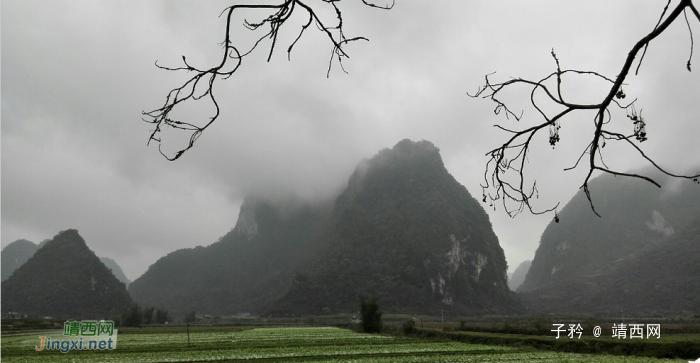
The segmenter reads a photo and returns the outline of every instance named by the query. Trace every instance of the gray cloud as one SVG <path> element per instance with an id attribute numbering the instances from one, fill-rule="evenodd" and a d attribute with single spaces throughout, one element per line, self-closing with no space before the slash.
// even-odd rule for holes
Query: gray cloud
<path id="1" fill-rule="evenodd" d="M 655 25 L 660 9 L 659 3 L 611 2 L 446 2 L 439 6 L 426 2 L 400 2 L 389 12 L 353 5 L 344 12 L 348 36 L 362 35 L 371 39 L 348 47 L 347 76 L 334 64 L 330 78 L 325 78 L 330 48 L 321 33 L 309 30 L 287 62 L 284 45 L 277 49 L 272 61 L 265 63 L 266 51 L 245 60 L 240 72 L 216 88 L 223 115 L 199 140 L 197 146 L 176 163 L 162 159 L 154 146 L 145 147 L 151 125 L 141 122 L 141 111 L 159 107 L 167 92 L 186 76 L 155 69 L 152 62 L 177 66 L 182 54 L 201 67 L 218 61 L 224 20 L 216 17 L 229 2 L 112 1 L 79 1 L 61 2 L 9 0 L 2 4 L 2 246 L 23 237 L 37 242 L 67 228 L 78 228 L 95 252 L 116 259 L 133 280 L 159 257 L 176 249 L 209 244 L 234 227 L 240 203 L 250 192 L 271 195 L 293 193 L 309 199 L 332 195 L 344 185 L 357 162 L 404 138 L 431 140 L 440 148 L 448 170 L 478 198 L 486 152 L 504 141 L 505 135 L 491 126 L 496 122 L 513 127 L 527 126 L 529 118 L 518 124 L 493 114 L 493 104 L 466 96 L 482 84 L 484 75 L 495 71 L 503 79 L 513 76 L 538 78 L 554 70 L 550 52 L 554 47 L 564 67 L 586 68 L 615 76 L 632 44 Z M 649 123 L 650 140 L 642 146 L 653 155 L 679 169 L 691 155 L 698 155 L 698 75 L 684 70 L 689 50 L 687 29 L 680 22 L 650 48 L 639 76 L 630 78 L 626 91 L 630 97 L 638 97 Z M 592 114 L 578 116 L 562 126 L 562 143 L 553 151 L 542 134 L 528 166 L 539 179 L 542 207 L 566 201 L 577 191 L 583 179 L 582 170 L 563 173 L 585 146 L 585 137 L 592 132 Z M 540 235 L 551 218 L 525 215 L 510 220 L 499 207 L 495 212 L 486 206 L 512 269 L 534 255 Z M 592 99 L 588 82 L 577 83 L 567 90 L 576 100 Z M 623 153 L 608 156 L 621 167 L 642 165 L 638 159 Z M 297 33 L 284 33 L 279 44 L 287 44 Z M 508 96 L 515 101 L 528 95 L 525 91 Z M 621 129 L 632 130 L 620 113 Z M 241 41 L 251 41 L 251 34 L 243 34 Z M 526 116 L 535 116 L 531 109 L 525 108 Z M 668 145 L 683 145 L 682 151 Z"/>

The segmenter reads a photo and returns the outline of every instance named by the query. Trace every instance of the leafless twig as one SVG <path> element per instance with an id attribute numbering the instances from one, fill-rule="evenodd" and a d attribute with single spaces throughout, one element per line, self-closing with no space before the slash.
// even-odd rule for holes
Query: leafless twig
<path id="1" fill-rule="evenodd" d="M 341 0 L 324 0 L 315 8 L 300 0 L 284 0 L 274 4 L 264 4 L 254 3 L 229 6 L 221 13 L 226 15 L 226 26 L 224 34 L 222 57 L 220 62 L 210 68 L 199 68 L 189 63 L 185 56 L 181 56 L 183 65 L 176 67 L 168 67 L 156 64 L 158 68 L 170 71 L 183 71 L 194 74 L 185 83 L 169 92 L 163 105 L 155 110 L 142 112 L 144 121 L 156 125 L 150 134 L 148 145 L 152 141 L 159 142 L 159 152 L 170 161 L 176 160 L 191 148 L 204 131 L 219 117 L 221 111 L 214 92 L 214 87 L 217 80 L 230 78 L 241 66 L 243 58 L 251 53 L 266 39 L 271 40 L 267 60 L 270 61 L 277 42 L 279 32 L 295 12 L 299 11 L 307 16 L 307 21 L 298 31 L 297 38 L 287 47 L 288 59 L 294 47 L 312 23 L 326 36 L 332 46 L 332 51 L 327 76 L 335 59 L 342 68 L 342 60 L 349 57 L 343 47 L 353 41 L 368 39 L 363 37 L 346 37 L 343 31 L 343 21 L 342 14 L 338 6 Z M 254 9 L 268 11 L 269 15 L 260 22 L 245 22 L 244 26 L 253 31 L 262 28 L 268 28 L 267 32 L 257 40 L 249 50 L 242 52 L 232 43 L 232 16 L 239 11 Z M 206 98 L 212 102 L 214 113 L 202 122 L 178 120 L 170 116 L 173 110 L 184 103 Z M 188 145 L 171 155 L 166 155 L 161 148 L 161 132 L 167 127 L 190 133 Z M 319 17 L 317 10 L 321 6 L 334 8 L 337 23 L 331 26 Z M 395 5 L 379 5 L 362 0 L 363 4 L 374 8 L 390 9 Z"/>
<path id="2" fill-rule="evenodd" d="M 511 135 L 506 142 L 487 153 L 489 159 L 486 165 L 483 188 L 483 201 L 494 205 L 497 201 L 501 202 L 506 212 L 512 217 L 526 209 L 535 215 L 555 211 L 559 204 L 541 210 L 533 208 L 532 199 L 538 196 L 537 184 L 534 180 L 531 185 L 525 183 L 526 165 L 532 140 L 537 132 L 549 128 L 549 143 L 553 147 L 560 142 L 559 130 L 566 116 L 576 111 L 587 110 L 597 110 L 594 121 L 595 129 L 590 142 L 571 169 L 576 168 L 587 154 L 588 156 L 588 173 L 581 187 L 584 191 L 595 214 L 599 216 L 591 199 L 589 184 L 595 170 L 611 174 L 642 179 L 659 186 L 657 182 L 647 176 L 613 170 L 604 163 L 602 150 L 607 142 L 616 141 L 623 141 L 661 172 L 672 177 L 698 180 L 700 173 L 693 175 L 680 175 L 669 172 L 648 157 L 632 139 L 640 143 L 647 139 L 646 124 L 641 112 L 637 112 L 634 101 L 627 104 L 622 103 L 626 95 L 622 87 L 636 57 L 642 49 L 646 50 L 651 41 L 666 30 L 679 16 L 689 10 L 700 20 L 700 15 L 691 0 L 681 0 L 676 7 L 668 11 L 671 1 L 666 5 L 658 22 L 652 31 L 637 42 L 628 54 L 620 72 L 615 78 L 605 76 L 596 72 L 569 69 L 562 70 L 556 54 L 552 51 L 557 70 L 538 81 L 532 81 L 518 78 L 502 82 L 492 82 L 493 73 L 486 76 L 485 83 L 472 97 L 479 97 L 492 100 L 496 105 L 494 112 L 498 114 L 504 112 L 507 118 L 513 117 L 517 120 L 522 119 L 499 98 L 504 89 L 517 85 L 524 85 L 531 87 L 530 102 L 540 115 L 542 122 L 519 131 L 497 126 Z M 562 76 L 568 73 L 580 74 L 601 79 L 609 83 L 610 87 L 602 102 L 591 104 L 577 104 L 566 101 L 562 92 Z M 633 133 L 626 136 L 606 129 L 612 119 L 610 109 L 611 105 L 627 111 L 628 118 L 633 121 Z M 553 114 L 544 112 L 539 101 L 534 98 L 537 93 L 564 109 Z M 551 89 L 547 81 L 556 80 L 556 90 Z M 693 43 L 691 31 L 691 58 Z M 687 67 L 690 72 L 690 58 Z"/>

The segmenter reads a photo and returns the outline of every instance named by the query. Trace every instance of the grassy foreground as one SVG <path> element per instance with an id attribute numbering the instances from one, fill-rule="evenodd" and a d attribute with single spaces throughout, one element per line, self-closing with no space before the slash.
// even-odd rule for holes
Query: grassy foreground
<path id="1" fill-rule="evenodd" d="M 662 360 L 651 358 L 538 351 L 528 347 L 513 347 L 446 341 L 433 341 L 415 338 L 380 335 L 359 334 L 343 329 L 326 327 L 298 328 L 268 328 L 200 327 L 190 329 L 190 345 L 184 327 L 166 327 L 162 328 L 124 329 L 119 331 L 117 348 L 110 351 L 87 350 L 62 353 L 58 351 L 35 351 L 35 346 L 39 345 L 39 336 L 46 334 L 38 331 L 2 335 L 2 362 L 196 362 L 229 361 L 302 362 L 495 362 L 501 361 L 520 362 L 684 362 L 688 360 Z M 54 336 L 60 339 L 62 333 L 53 331 Z"/>

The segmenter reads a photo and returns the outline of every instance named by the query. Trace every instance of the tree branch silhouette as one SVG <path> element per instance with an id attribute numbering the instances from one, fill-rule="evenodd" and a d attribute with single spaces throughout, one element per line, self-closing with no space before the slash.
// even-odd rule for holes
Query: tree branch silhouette
<path id="1" fill-rule="evenodd" d="M 596 72 L 571 69 L 562 70 L 554 49 L 551 54 L 556 64 L 556 70 L 537 82 L 520 78 L 499 82 L 492 82 L 493 73 L 486 76 L 484 85 L 471 97 L 489 99 L 495 103 L 495 114 L 505 113 L 507 119 L 522 120 L 523 114 L 518 115 L 499 98 L 503 91 L 517 85 L 524 85 L 531 88 L 530 102 L 541 118 L 541 122 L 524 130 L 512 130 L 496 125 L 500 129 L 511 134 L 505 143 L 485 154 L 489 157 L 485 169 L 483 189 L 483 201 L 494 207 L 499 200 L 508 215 L 513 217 L 526 210 L 535 215 L 555 211 L 555 222 L 559 220 L 556 212 L 559 204 L 543 209 L 535 209 L 531 202 L 538 197 L 537 180 L 526 184 L 526 164 L 532 140 L 536 133 L 546 128 L 549 130 L 549 143 L 554 148 L 560 141 L 559 132 L 566 116 L 580 110 L 596 110 L 594 121 L 595 130 L 590 141 L 575 164 L 566 171 L 576 168 L 587 154 L 588 172 L 582 185 L 593 212 L 600 217 L 592 201 L 589 183 L 595 170 L 615 175 L 641 179 L 660 187 L 658 183 L 648 176 L 614 170 L 608 167 L 603 160 L 603 149 L 607 142 L 623 141 L 661 172 L 671 177 L 691 179 L 697 183 L 700 173 L 689 175 L 674 174 L 663 168 L 643 152 L 637 144 L 647 140 L 646 122 L 641 113 L 636 111 L 635 101 L 623 104 L 626 95 L 622 87 L 638 54 L 644 49 L 637 68 L 638 72 L 649 44 L 667 29 L 682 13 L 687 21 L 688 9 L 700 22 L 700 15 L 691 0 L 682 0 L 669 12 L 670 0 L 653 30 L 635 43 L 629 52 L 618 75 L 612 79 Z M 582 104 L 567 102 L 562 95 L 562 75 L 573 73 L 601 79 L 611 85 L 600 103 Z M 629 119 L 633 122 L 632 134 L 625 135 L 605 129 L 612 122 L 611 106 L 625 110 Z M 535 95 L 544 95 L 546 99 L 564 109 L 555 113 L 548 113 L 543 110 L 542 101 L 536 100 Z M 693 46 L 692 31 L 689 24 L 691 52 L 687 65 L 689 72 Z M 548 85 L 552 79 L 556 80 L 556 86 Z"/>
<path id="2" fill-rule="evenodd" d="M 217 80 L 225 80 L 232 76 L 241 66 L 243 58 L 250 54 L 266 39 L 271 40 L 267 60 L 269 62 L 276 47 L 279 32 L 296 11 L 305 12 L 308 20 L 298 31 L 297 37 L 287 48 L 288 60 L 294 47 L 309 27 L 313 24 L 325 35 L 331 44 L 332 48 L 327 77 L 335 59 L 343 70 L 342 60 L 349 57 L 343 47 L 351 42 L 369 39 L 362 37 L 349 38 L 344 34 L 342 13 L 338 6 L 341 0 L 322 0 L 316 8 L 301 0 L 285 0 L 278 4 L 241 4 L 228 7 L 221 14 L 226 16 L 226 25 L 224 39 L 221 44 L 223 51 L 220 63 L 210 68 L 199 68 L 190 64 L 183 54 L 182 65 L 178 67 L 167 67 L 154 63 L 160 69 L 177 72 L 182 71 L 195 73 L 184 84 L 169 91 L 162 106 L 151 111 L 142 111 L 143 121 L 156 125 L 149 136 L 148 145 L 152 141 L 159 143 L 159 152 L 167 159 L 171 161 L 177 160 L 187 151 L 193 147 L 196 141 L 207 128 L 218 119 L 221 110 L 214 93 L 214 87 Z M 258 10 L 269 11 L 269 15 L 261 21 L 257 22 L 244 21 L 244 25 L 251 31 L 266 27 L 268 31 L 256 41 L 251 48 L 244 52 L 232 44 L 232 15 L 241 10 Z M 170 116 L 173 110 L 186 102 L 197 101 L 208 97 L 214 108 L 214 114 L 203 122 L 178 120 Z M 172 155 L 166 155 L 162 149 L 160 133 L 167 127 L 191 133 L 186 147 L 178 150 Z M 316 14 L 320 6 L 332 8 L 336 15 L 336 23 L 330 26 Z M 373 8 L 390 9 L 394 6 L 393 0 L 390 5 L 379 5 L 362 0 L 363 4 Z"/>

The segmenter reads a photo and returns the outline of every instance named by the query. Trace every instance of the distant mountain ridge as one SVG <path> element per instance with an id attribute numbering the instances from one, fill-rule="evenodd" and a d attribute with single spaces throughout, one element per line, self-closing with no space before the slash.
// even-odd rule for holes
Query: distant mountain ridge
<path id="1" fill-rule="evenodd" d="M 30 241 L 22 239 L 20 239 L 9 244 L 3 249 L 0 255 L 1 260 L 0 262 L 2 266 L 1 270 L 2 281 L 4 281 L 11 276 L 13 272 L 27 261 L 32 256 L 33 256 L 37 249 L 37 245 Z"/>
<path id="2" fill-rule="evenodd" d="M 99 257 L 101 261 L 107 268 L 111 270 L 111 271 L 118 280 L 122 282 L 128 287 L 131 282 L 126 276 L 121 268 L 116 261 L 110 258 L 106 257 Z"/>
<path id="3" fill-rule="evenodd" d="M 13 311 L 38 316 L 49 316 L 62 319 L 109 319 L 119 314 L 127 306 L 133 303 L 125 287 L 88 247 L 76 230 L 70 229 L 59 233 L 35 253 L 6 280 L 2 282 L 2 313 Z"/>
<path id="4" fill-rule="evenodd" d="M 133 282 L 129 290 L 136 301 L 142 304 L 162 306 L 177 313 L 192 310 L 215 314 L 234 314 L 240 312 L 283 314 L 315 314 L 324 311 L 351 312 L 356 310 L 359 294 L 376 295 L 384 311 L 436 313 L 443 309 L 460 314 L 515 311 L 520 308 L 507 286 L 505 257 L 483 208 L 444 168 L 438 149 L 428 141 L 414 142 L 405 139 L 391 149 L 382 150 L 374 157 L 361 163 L 351 177 L 345 190 L 337 199 L 312 205 L 294 200 L 281 203 L 258 197 L 247 198 L 242 206 L 236 228 L 211 246 L 176 251 L 155 262 L 145 274 Z"/>
<path id="5" fill-rule="evenodd" d="M 165 306 L 173 315 L 181 315 L 189 311 L 203 312 L 224 315 L 259 311 L 281 297 L 291 283 L 293 272 L 313 254 L 315 244 L 319 242 L 318 234 L 325 228 L 329 206 L 322 204 L 307 204 L 291 200 L 279 203 L 273 203 L 261 197 L 248 197 L 242 205 L 236 227 L 212 245 L 178 250 L 161 258 L 129 286 L 129 290 L 136 301 L 143 305 Z"/>
<path id="6" fill-rule="evenodd" d="M 20 239 L 9 244 L 4 248 L 0 254 L 2 259 L 2 281 L 4 281 L 10 277 L 14 271 L 22 265 L 50 240 L 45 240 L 38 244 L 35 244 L 29 240 Z M 115 277 L 128 286 L 131 282 L 126 276 L 120 266 L 113 259 L 106 257 L 100 257 L 100 260 L 114 273 Z"/>
<path id="7" fill-rule="evenodd" d="M 519 286 L 523 283 L 526 277 L 528 271 L 532 263 L 532 260 L 526 260 L 521 263 L 513 272 L 509 277 L 509 281 L 508 283 L 509 287 L 512 291 L 516 291 Z"/>

